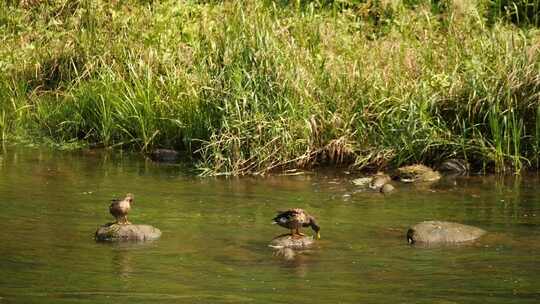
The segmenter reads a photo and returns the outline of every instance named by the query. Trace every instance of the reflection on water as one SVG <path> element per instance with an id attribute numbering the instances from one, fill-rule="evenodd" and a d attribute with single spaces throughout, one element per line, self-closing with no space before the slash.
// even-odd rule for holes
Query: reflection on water
<path id="1" fill-rule="evenodd" d="M 350 182 L 358 176 L 338 171 L 262 178 L 197 178 L 178 165 L 159 165 L 126 153 L 95 151 L 85 151 L 73 153 L 25 149 L 12 149 L 0 155 L 0 227 L 2 242 L 0 249 L 0 303 L 111 303 L 112 299 L 120 303 L 195 303 L 361 303 L 537 303 L 540 298 L 538 283 L 540 276 L 540 193 L 538 176 L 508 177 L 448 177 L 435 184 L 418 186 L 397 184 L 397 191 L 389 196 L 360 190 Z M 121 196 L 132 191 L 137 198 L 130 215 L 131 222 L 154 225 L 163 231 L 162 239 L 149 243 L 104 244 L 93 241 L 93 233 L 98 226 L 112 220 L 108 212 L 109 198 Z M 292 207 L 304 208 L 317 217 L 324 237 L 308 250 L 273 249 L 268 246 L 277 229 L 269 224 L 276 211 Z M 490 232 L 477 242 L 462 246 L 443 246 L 424 248 L 407 245 L 404 235 L 407 227 L 420 221 L 433 219 L 455 221 L 478 226 Z"/>
<path id="2" fill-rule="evenodd" d="M 157 245 L 152 241 L 148 242 L 122 242 L 112 243 L 102 242 L 98 243 L 106 247 L 109 247 L 111 253 L 110 264 L 111 269 L 118 277 L 124 279 L 128 279 L 134 272 L 135 274 L 136 267 L 134 259 L 134 255 L 136 255 L 136 251 L 143 250 L 149 250 Z"/>
<path id="3" fill-rule="evenodd" d="M 309 255 L 314 253 L 314 249 L 300 249 L 282 248 L 278 248 L 273 250 L 273 256 L 274 256 L 282 260 L 281 266 L 286 270 L 292 270 L 295 275 L 300 278 L 305 278 L 309 270 L 310 264 L 314 261 L 309 259 Z"/>

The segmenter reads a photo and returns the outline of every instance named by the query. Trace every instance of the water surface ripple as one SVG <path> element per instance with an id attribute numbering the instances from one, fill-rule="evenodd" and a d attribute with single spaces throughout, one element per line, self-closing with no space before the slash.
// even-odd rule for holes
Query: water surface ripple
<path id="1" fill-rule="evenodd" d="M 538 303 L 540 299 L 540 191 L 538 176 L 506 177 L 470 177 L 446 178 L 438 183 L 421 187 L 397 184 L 397 192 L 389 195 L 360 191 L 350 182 L 355 176 L 334 172 L 261 178 L 198 178 L 186 173 L 181 167 L 155 164 L 127 154 L 91 151 L 74 153 L 28 149 L 11 149 L 0 154 L 0 303 L 370 303 Z M 150 224 L 162 229 L 162 238 L 154 243 L 96 244 L 92 235 L 98 225 L 109 221 L 108 200 L 128 192 L 135 193 L 135 201 L 130 218 L 131 222 Z M 312 250 L 292 253 L 273 252 L 267 245 L 271 238 L 286 231 L 270 223 L 275 210 L 301 206 L 316 215 L 321 226 L 322 239 Z M 406 227 L 420 221 L 433 219 L 454 221 L 478 226 L 489 231 L 488 235 L 477 242 L 462 246 L 420 248 L 407 245 L 405 238 Z"/>

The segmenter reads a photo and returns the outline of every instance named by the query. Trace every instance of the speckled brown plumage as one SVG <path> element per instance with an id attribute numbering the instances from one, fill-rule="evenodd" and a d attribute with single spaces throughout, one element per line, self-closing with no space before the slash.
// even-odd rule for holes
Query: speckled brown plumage
<path id="1" fill-rule="evenodd" d="M 117 199 L 113 199 L 109 207 L 110 214 L 115 217 L 116 221 L 116 223 L 121 224 L 130 224 L 130 223 L 127 219 L 127 215 L 129 212 L 131 208 L 131 203 L 133 203 L 133 195 L 129 193 L 126 196 L 123 200 Z"/>
<path id="2" fill-rule="evenodd" d="M 277 224 L 283 227 L 291 230 L 291 235 L 303 235 L 300 231 L 300 227 L 306 227 L 310 226 L 315 232 L 317 238 L 321 238 L 319 232 L 320 228 L 317 223 L 314 217 L 310 215 L 302 209 L 298 208 L 294 208 L 286 211 L 278 211 L 278 215 L 273 219 L 273 223 Z"/>

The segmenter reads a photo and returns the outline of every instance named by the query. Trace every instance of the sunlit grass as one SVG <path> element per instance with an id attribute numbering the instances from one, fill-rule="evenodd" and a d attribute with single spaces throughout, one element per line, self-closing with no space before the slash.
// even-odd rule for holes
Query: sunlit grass
<path id="1" fill-rule="evenodd" d="M 351 165 L 356 168 L 382 168 L 416 162 L 436 164 L 446 158 L 457 157 L 469 160 L 477 167 L 506 173 L 539 166 L 540 118 L 540 39 L 534 16 L 523 22 L 514 19 L 501 1 L 342 1 L 321 6 L 316 2 L 260 2 L 256 1 L 203 3 L 168 1 L 59 1 L 2 4 L 7 14 L 0 14 L 0 135 L 3 142 L 17 136 L 46 137 L 58 143 L 82 142 L 147 151 L 157 147 L 176 148 L 194 156 L 203 174 L 263 174 L 275 169 L 302 168 L 325 165 Z M 527 16 L 538 7 L 537 3 L 523 1 Z"/>

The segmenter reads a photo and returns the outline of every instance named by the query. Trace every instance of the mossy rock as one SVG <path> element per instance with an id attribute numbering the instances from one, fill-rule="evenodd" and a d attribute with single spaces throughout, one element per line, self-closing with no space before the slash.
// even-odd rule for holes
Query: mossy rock
<path id="1" fill-rule="evenodd" d="M 475 240 L 484 235 L 486 231 L 477 227 L 452 222 L 434 221 L 426 221 L 417 224 L 409 228 L 407 232 L 407 239 L 409 243 L 436 244 L 447 244 L 467 242 Z"/>
<path id="2" fill-rule="evenodd" d="M 414 165 L 406 166 L 398 168 L 397 172 L 397 176 L 400 181 L 408 183 L 419 182 L 433 182 L 439 180 L 441 177 L 440 173 L 426 166 L 419 164 Z"/>
<path id="3" fill-rule="evenodd" d="M 352 183 L 356 185 L 356 186 L 365 187 L 369 187 L 369 188 L 374 190 L 379 191 L 383 186 L 391 181 L 391 177 L 385 173 L 379 172 L 378 173 L 372 176 L 359 178 L 352 180 Z"/>
<path id="4" fill-rule="evenodd" d="M 312 236 L 294 236 L 294 237 L 290 234 L 284 234 L 286 235 L 281 235 L 275 238 L 271 241 L 269 246 L 275 248 L 282 248 L 301 249 L 310 247 L 315 241 Z"/>
<path id="5" fill-rule="evenodd" d="M 95 239 L 98 241 L 149 241 L 158 239 L 161 235 L 161 231 L 153 226 L 147 225 L 137 225 L 129 224 L 125 225 L 123 224 L 109 223 L 99 227 L 95 233 Z"/>

